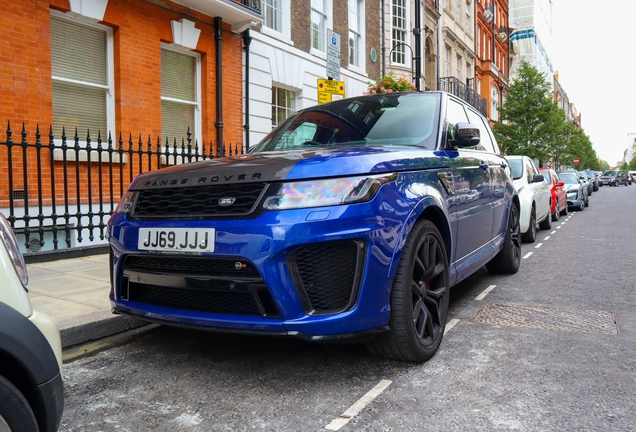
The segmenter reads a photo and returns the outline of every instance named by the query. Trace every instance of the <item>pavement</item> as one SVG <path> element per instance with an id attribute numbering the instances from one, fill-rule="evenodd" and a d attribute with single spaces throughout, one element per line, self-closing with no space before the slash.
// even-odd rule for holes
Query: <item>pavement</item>
<path id="1" fill-rule="evenodd" d="M 108 253 L 90 256 L 38 263 L 27 264 L 29 279 L 27 287 L 33 308 L 52 317 L 57 321 L 60 331 L 63 349 L 97 340 L 149 324 L 146 322 L 120 315 L 112 315 L 109 298 L 110 286 Z"/>

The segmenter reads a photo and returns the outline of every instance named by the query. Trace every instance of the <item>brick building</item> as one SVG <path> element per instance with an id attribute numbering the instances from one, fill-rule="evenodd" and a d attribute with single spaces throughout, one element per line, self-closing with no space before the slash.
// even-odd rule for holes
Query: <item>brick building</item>
<path id="1" fill-rule="evenodd" d="M 181 143 L 191 137 L 190 145 L 218 152 L 231 146 L 240 153 L 243 145 L 244 30 L 262 22 L 261 0 L 164 0 L 160 2 L 149 0 L 5 0 L 0 11 L 0 54 L 4 60 L 0 76 L 0 121 L 11 130 L 0 149 L 0 183 L 4 185 L 0 190 L 0 210 L 20 229 L 39 218 L 40 245 L 48 248 L 45 231 L 61 221 L 48 218 L 49 214 L 85 214 L 98 193 L 117 201 L 127 183 L 120 178 L 123 171 L 132 176 L 151 167 L 146 147 L 125 153 L 104 156 L 124 166 L 120 173 L 113 173 L 86 148 L 95 148 L 98 136 L 104 140 L 111 136 L 118 148 L 117 138 L 123 136 L 125 149 L 129 137 L 157 145 Z M 81 226 L 83 218 L 66 216 L 62 221 L 67 228 Z M 52 148 L 59 145 L 64 130 L 71 149 Z M 37 126 L 42 133 L 40 147 L 34 145 Z M 64 161 L 74 163 L 71 173 L 64 172 Z M 168 161 L 159 158 L 156 167 Z M 28 148 L 14 143 L 29 142 Z"/>
<path id="2" fill-rule="evenodd" d="M 331 30 L 340 38 L 340 76 L 337 80 L 345 83 L 345 97 L 361 95 L 368 89 L 367 82 L 377 80 L 380 76 L 380 3 L 367 0 L 269 0 L 263 2 L 263 24 L 250 31 L 251 39 L 249 61 L 249 132 L 248 141 L 250 145 L 255 144 L 293 112 L 318 103 L 317 80 L 327 78 L 327 47 L 333 41 L 326 39 Z"/>
<path id="3" fill-rule="evenodd" d="M 476 91 L 486 100 L 487 115 L 493 123 L 499 120 L 498 109 L 502 103 L 504 92 L 509 84 L 509 51 L 508 0 L 476 0 L 476 28 L 475 51 L 476 55 L 475 82 Z"/>

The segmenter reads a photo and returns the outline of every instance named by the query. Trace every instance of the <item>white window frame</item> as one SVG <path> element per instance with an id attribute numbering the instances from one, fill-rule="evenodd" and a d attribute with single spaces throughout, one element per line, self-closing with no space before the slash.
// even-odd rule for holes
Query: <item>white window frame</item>
<path id="1" fill-rule="evenodd" d="M 277 107 L 285 109 L 288 115 L 282 120 L 271 118 L 272 130 L 276 127 L 282 122 L 286 120 L 291 115 L 298 110 L 297 106 L 298 92 L 294 89 L 273 83 L 271 88 L 272 94 L 272 100 L 275 94 L 277 99 L 272 101 L 272 111 L 274 111 L 274 107 Z M 282 105 L 278 105 L 277 94 L 278 96 L 278 89 L 282 89 L 288 92 L 292 92 L 293 96 L 292 100 L 292 107 Z"/>
<path id="2" fill-rule="evenodd" d="M 366 52 L 365 45 L 366 34 L 365 33 L 365 11 L 366 9 L 365 0 L 348 0 L 348 10 L 349 32 L 357 36 L 358 40 L 357 49 L 357 54 L 356 56 L 358 64 L 350 63 L 351 56 L 349 54 L 348 58 L 350 69 L 354 69 L 363 72 L 365 69 L 365 57 L 364 53 Z M 351 25 L 351 11 L 349 7 L 352 1 L 355 3 L 357 7 L 358 31 L 353 31 Z M 351 46 L 349 46 L 349 50 L 351 50 Z"/>
<path id="3" fill-rule="evenodd" d="M 322 16 L 324 25 L 323 31 L 324 31 L 322 43 L 323 47 L 323 50 L 313 47 L 313 37 L 314 33 L 313 24 L 310 15 L 310 53 L 326 60 L 327 38 L 328 30 L 333 29 L 333 20 L 332 15 L 333 13 L 332 0 L 309 0 L 311 1 L 310 8 L 310 14 L 316 13 Z M 312 3 L 315 1 L 319 1 L 324 2 L 325 11 L 320 11 L 314 8 Z"/>
<path id="4" fill-rule="evenodd" d="M 174 102 L 194 106 L 194 131 L 191 131 L 193 140 L 192 144 L 197 143 L 200 147 L 202 144 L 201 95 L 201 56 L 197 53 L 188 49 L 172 45 L 165 44 L 161 43 L 161 50 L 171 51 L 190 56 L 195 59 L 195 101 L 178 100 L 161 95 L 161 101 Z M 163 123 L 162 126 L 162 145 L 165 145 L 166 136 L 163 136 Z M 174 137 L 169 137 L 169 144 L 173 143 Z"/>
<path id="5" fill-rule="evenodd" d="M 455 64 L 456 72 L 456 77 L 461 83 L 462 81 L 462 76 L 461 78 L 462 72 L 462 57 L 458 55 L 456 57 L 456 66 Z"/>
<path id="6" fill-rule="evenodd" d="M 405 66 L 407 65 L 407 53 L 405 44 L 408 43 L 407 41 L 409 25 L 409 8 L 410 1 L 404 0 L 391 0 L 391 54 L 390 63 Z M 396 19 L 404 21 L 404 27 L 399 27 L 395 25 Z M 394 15 L 394 10 L 396 7 L 403 11 L 403 15 Z M 400 38 L 396 38 L 397 34 Z"/>
<path id="7" fill-rule="evenodd" d="M 446 46 L 445 47 L 445 77 L 451 77 L 450 59 L 451 55 L 451 51 L 450 47 Z"/>
<path id="8" fill-rule="evenodd" d="M 290 25 L 291 21 L 290 0 L 278 0 L 281 5 L 281 26 L 280 30 L 269 27 L 264 22 L 261 29 L 261 33 L 283 41 L 289 44 L 293 45 L 291 38 L 291 30 Z M 263 14 L 265 17 L 265 9 L 271 7 L 263 1 Z"/>
<path id="9" fill-rule="evenodd" d="M 499 104 L 499 92 L 496 86 L 497 85 L 492 85 L 491 90 L 491 119 L 496 122 L 499 118 L 499 114 L 498 110 Z"/>
<path id="10" fill-rule="evenodd" d="M 472 14 L 471 7 L 472 3 L 468 0 L 466 3 L 466 32 L 471 35 L 472 29 L 472 18 L 471 20 Z"/>
<path id="11" fill-rule="evenodd" d="M 90 27 L 104 31 L 106 34 L 106 51 L 107 73 L 107 85 L 103 85 L 93 84 L 72 79 L 51 75 L 52 81 L 62 83 L 70 83 L 96 89 L 102 89 L 106 91 L 106 131 L 100 131 L 102 139 L 107 139 L 109 133 L 115 134 L 115 109 L 114 70 L 114 51 L 113 32 L 112 28 L 96 23 L 92 20 L 80 17 L 70 16 L 59 11 L 51 9 L 51 15 L 62 20 L 75 24 Z M 85 142 L 86 136 L 86 131 L 77 130 L 81 142 Z M 91 131 L 92 146 L 96 145 L 97 131 Z M 67 140 L 73 137 L 75 131 L 66 131 Z M 55 135 L 55 143 L 61 143 L 61 136 Z"/>

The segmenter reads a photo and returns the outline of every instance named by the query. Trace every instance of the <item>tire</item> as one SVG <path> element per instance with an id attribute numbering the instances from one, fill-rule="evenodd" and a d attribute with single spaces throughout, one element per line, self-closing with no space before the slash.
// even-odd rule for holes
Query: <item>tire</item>
<path id="1" fill-rule="evenodd" d="M 421 220 L 415 224 L 407 240 L 398 266 L 391 293 L 391 314 L 389 322 L 390 330 L 378 335 L 367 344 L 369 351 L 391 359 L 413 362 L 423 362 L 433 357 L 440 345 L 446 325 L 449 300 L 449 268 L 445 245 L 437 227 L 431 221 Z"/>
<path id="2" fill-rule="evenodd" d="M 561 211 L 560 211 L 559 207 L 559 203 L 558 198 L 555 204 L 555 209 L 551 216 L 552 217 L 552 221 L 558 221 L 560 216 Z"/>
<path id="3" fill-rule="evenodd" d="M 552 225 L 552 216 L 551 214 L 547 214 L 545 218 L 539 225 L 540 229 L 544 230 L 548 230 L 551 229 Z"/>
<path id="4" fill-rule="evenodd" d="M 525 243 L 534 243 L 536 239 L 536 215 L 534 205 L 531 212 L 530 221 L 530 223 L 528 229 L 528 231 L 522 235 L 522 241 Z"/>
<path id="5" fill-rule="evenodd" d="M 5 422 L 11 432 L 35 432 L 39 431 L 37 422 L 33 412 L 28 402 L 19 390 L 9 381 L 2 376 L 0 376 L 0 412 L 0 430 Z"/>
<path id="6" fill-rule="evenodd" d="M 567 216 L 569 211 L 569 208 L 566 202 L 566 205 L 564 209 L 564 210 L 561 211 L 561 215 Z"/>
<path id="7" fill-rule="evenodd" d="M 585 203 L 582 199 L 579 207 L 579 211 L 584 211 L 585 207 Z"/>
<path id="8" fill-rule="evenodd" d="M 519 211 L 514 202 L 511 207 L 508 223 L 507 231 L 504 240 L 504 245 L 502 249 L 491 261 L 486 264 L 488 271 L 492 273 L 508 273 L 513 274 L 517 272 L 520 266 L 521 252 L 520 226 L 519 221 Z"/>
<path id="9" fill-rule="evenodd" d="M 585 202 L 584 207 L 589 207 L 589 195 L 586 201 L 585 199 Z"/>

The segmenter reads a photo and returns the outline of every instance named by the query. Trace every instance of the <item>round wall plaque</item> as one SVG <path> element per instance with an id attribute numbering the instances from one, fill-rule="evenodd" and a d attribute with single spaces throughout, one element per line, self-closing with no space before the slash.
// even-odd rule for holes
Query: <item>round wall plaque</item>
<path id="1" fill-rule="evenodd" d="M 375 48 L 371 48 L 370 53 L 370 55 L 372 62 L 376 62 L 377 60 L 377 50 L 376 52 Z"/>

